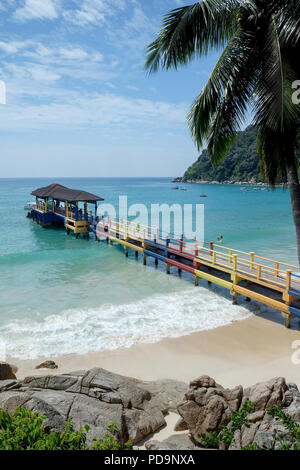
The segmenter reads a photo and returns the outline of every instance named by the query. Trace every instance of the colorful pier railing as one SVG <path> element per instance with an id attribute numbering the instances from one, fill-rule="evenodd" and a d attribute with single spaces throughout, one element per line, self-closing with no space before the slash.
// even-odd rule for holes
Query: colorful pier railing
<path id="1" fill-rule="evenodd" d="M 281 311 L 285 319 L 286 324 L 289 328 L 291 318 L 296 317 L 300 318 L 300 271 L 299 267 L 260 256 L 252 252 L 247 253 L 210 242 L 189 239 L 185 237 L 176 238 L 165 235 L 156 228 L 120 219 L 112 219 L 108 218 L 102 220 L 97 226 L 96 235 L 99 240 L 104 240 L 124 246 L 126 255 L 130 249 L 143 255 L 144 265 L 147 261 L 147 257 L 154 258 L 156 266 L 160 260 L 165 263 L 167 273 L 170 274 L 171 267 L 177 267 L 179 274 L 183 271 L 191 273 L 194 277 L 197 286 L 200 279 L 219 285 L 230 290 L 235 305 L 239 294 L 248 298 Z"/>

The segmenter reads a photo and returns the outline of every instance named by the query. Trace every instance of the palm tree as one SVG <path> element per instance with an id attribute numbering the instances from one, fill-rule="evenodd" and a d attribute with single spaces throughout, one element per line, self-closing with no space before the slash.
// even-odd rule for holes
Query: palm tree
<path id="1" fill-rule="evenodd" d="M 206 142 L 212 162 L 216 165 L 223 159 L 235 140 L 237 131 L 241 129 L 247 112 L 251 106 L 254 124 L 258 131 L 258 152 L 262 168 L 268 181 L 273 188 L 278 180 L 287 180 L 289 185 L 294 220 L 296 228 L 298 256 L 300 265 L 300 190 L 298 172 L 297 143 L 297 133 L 299 122 L 299 105 L 293 103 L 292 95 L 295 91 L 292 87 L 294 82 L 300 79 L 300 0 L 202 0 L 194 4 L 173 10 L 163 19 L 162 28 L 156 40 L 148 46 L 146 68 L 151 72 L 187 64 L 195 58 L 207 55 L 210 50 L 223 50 L 206 84 L 193 104 L 188 119 L 193 137 L 199 149 Z"/>

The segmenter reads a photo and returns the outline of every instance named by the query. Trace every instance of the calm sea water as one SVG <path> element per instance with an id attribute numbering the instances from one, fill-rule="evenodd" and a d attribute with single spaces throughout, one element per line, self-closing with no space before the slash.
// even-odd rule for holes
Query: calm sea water
<path id="1" fill-rule="evenodd" d="M 138 342 L 154 342 L 166 337 L 180 336 L 188 333 L 217 327 L 247 317 L 252 311 L 265 308 L 243 303 L 233 309 L 229 294 L 216 287 L 209 287 L 204 281 L 198 289 L 193 286 L 191 275 L 185 274 L 181 280 L 176 276 L 166 276 L 163 265 L 155 270 L 150 259 L 147 267 L 136 261 L 133 252 L 127 260 L 122 248 L 67 236 L 64 230 L 44 229 L 25 217 L 24 204 L 31 199 L 30 192 L 35 188 L 53 183 L 53 179 L 0 179 L 0 215 L 1 219 L 0 244 L 0 339 L 10 357 L 33 358 L 44 355 L 52 356 L 68 353 L 84 353 L 88 351 L 126 347 Z M 169 178 L 143 179 L 69 179 L 59 178 L 55 182 L 89 191 L 105 198 L 105 202 L 117 205 L 119 195 L 128 195 L 128 204 L 142 203 L 150 207 L 151 203 L 205 204 L 205 239 L 214 241 L 220 234 L 224 235 L 224 245 L 260 254 L 296 264 L 295 232 L 293 225 L 288 191 L 281 189 L 271 192 L 254 191 L 244 192 L 237 186 L 184 184 L 187 191 L 174 191 Z M 200 200 L 203 191 L 208 197 Z"/>

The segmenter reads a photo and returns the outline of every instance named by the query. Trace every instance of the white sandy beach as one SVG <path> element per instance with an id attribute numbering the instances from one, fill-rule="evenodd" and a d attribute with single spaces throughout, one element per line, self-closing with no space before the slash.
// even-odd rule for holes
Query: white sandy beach
<path id="1" fill-rule="evenodd" d="M 293 342 L 300 339 L 300 331 L 296 328 L 298 323 L 294 323 L 294 329 L 289 330 L 285 328 L 279 314 L 274 313 L 269 319 L 253 316 L 243 321 L 239 321 L 227 326 L 174 339 L 166 339 L 158 343 L 150 344 L 138 344 L 130 348 L 110 351 L 93 352 L 83 355 L 69 355 L 53 358 L 49 357 L 25 361 L 9 358 L 9 362 L 14 363 L 19 369 L 17 374 L 20 379 L 28 375 L 65 373 L 71 371 L 101 367 L 116 373 L 134 377 L 144 380 L 152 380 L 164 378 L 170 378 L 188 382 L 193 379 L 203 374 L 208 374 L 223 386 L 230 387 L 240 384 L 246 386 L 277 376 L 283 376 L 290 382 L 295 382 L 300 388 L 300 365 L 292 363 L 292 355 L 295 351 L 292 347 Z M 47 359 L 54 359 L 59 368 L 55 370 L 42 369 L 36 370 L 34 366 Z"/>
<path id="2" fill-rule="evenodd" d="M 52 358 L 49 357 L 23 361 L 10 358 L 9 362 L 14 363 L 19 369 L 17 375 L 19 379 L 31 375 L 41 375 L 64 373 L 76 370 L 83 370 L 95 367 L 101 367 L 113 372 L 147 381 L 165 378 L 175 379 L 187 382 L 203 374 L 211 375 L 217 382 L 226 387 L 233 387 L 239 384 L 246 386 L 278 376 L 283 376 L 290 382 L 296 383 L 300 389 L 300 365 L 292 363 L 292 354 L 296 351 L 292 347 L 294 341 L 298 340 L 300 349 L 300 332 L 296 321 L 293 325 L 294 329 L 286 329 L 279 314 L 274 313 L 269 319 L 253 316 L 243 321 L 238 321 L 227 326 L 174 339 L 166 339 L 158 343 L 148 344 L 139 344 L 127 349 L 108 351 L 93 352 L 83 355 L 69 355 Z M 154 439 L 161 441 L 174 434 L 174 427 L 178 419 L 178 414 L 170 413 L 165 417 L 167 425 L 154 433 L 138 444 L 138 448 L 145 449 L 145 442 Z M 54 370 L 44 369 L 36 370 L 34 366 L 48 359 L 54 359 L 59 368 Z"/>

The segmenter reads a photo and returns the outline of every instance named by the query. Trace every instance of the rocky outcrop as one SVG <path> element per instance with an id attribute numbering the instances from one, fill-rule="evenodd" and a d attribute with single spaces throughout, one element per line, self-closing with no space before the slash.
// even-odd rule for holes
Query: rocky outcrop
<path id="1" fill-rule="evenodd" d="M 176 424 L 176 429 L 181 430 L 188 429 L 196 443 L 203 444 L 200 434 L 207 434 L 212 431 L 216 431 L 220 430 L 222 426 L 227 424 L 230 420 L 232 413 L 238 410 L 241 404 L 243 395 L 243 388 L 239 386 L 232 390 L 225 389 L 220 385 L 216 384 L 215 380 L 209 377 L 204 375 L 190 383 L 190 388 L 185 395 L 185 401 L 181 402 L 177 407 L 179 413 L 181 417 L 180 421 Z"/>
<path id="2" fill-rule="evenodd" d="M 49 360 L 47 361 L 46 361 L 40 364 L 35 367 L 37 369 L 45 368 L 48 369 L 56 369 L 58 368 L 57 364 L 53 361 Z"/>
<path id="3" fill-rule="evenodd" d="M 5 362 L 0 362 L 0 381 L 14 379 L 16 379 L 15 373 L 17 369 L 17 368 Z"/>
<path id="4" fill-rule="evenodd" d="M 0 383 L 0 407 L 11 412 L 18 406 L 24 406 L 29 409 L 47 415 L 43 425 L 47 430 L 61 432 L 68 418 L 74 423 L 77 430 L 87 424 L 90 428 L 87 438 L 89 444 L 94 438 L 104 437 L 108 424 L 112 422 L 116 422 L 119 430 L 118 440 L 123 443 L 130 439 L 133 443 L 137 443 L 141 440 L 161 427 L 165 425 L 164 415 L 180 400 L 188 385 L 171 381 L 153 382 L 146 383 L 112 373 L 100 368 L 95 368 L 88 371 L 79 371 L 68 374 L 26 377 L 23 381 L 7 380 Z"/>
<path id="5" fill-rule="evenodd" d="M 275 405 L 279 406 L 300 425 L 300 392 L 295 384 L 287 384 L 284 378 L 277 378 L 245 388 L 239 385 L 231 389 L 222 387 L 211 377 L 204 375 L 190 382 L 189 387 L 185 383 L 171 380 L 161 380 L 150 382 L 144 382 L 112 373 L 100 368 L 95 368 L 88 371 L 78 371 L 67 374 L 28 377 L 23 380 L 17 380 L 7 364 L 0 363 L 1 376 L 6 378 L 0 381 L 0 408 L 13 412 L 17 406 L 24 406 L 47 416 L 43 424 L 46 430 L 61 432 L 64 428 L 67 419 L 72 420 L 77 430 L 87 424 L 90 428 L 86 438 L 90 444 L 94 438 L 104 437 L 108 424 L 115 421 L 119 430 L 118 441 L 123 444 L 130 439 L 135 445 L 166 424 L 164 417 L 169 411 L 177 410 L 180 417 L 175 427 L 175 431 L 182 431 L 161 442 L 157 440 L 148 441 L 145 445 L 148 450 L 190 450 L 201 449 L 204 443 L 200 436 L 214 431 L 219 432 L 224 425 L 229 425 L 234 412 L 241 410 L 247 399 L 252 402 L 254 408 L 247 418 L 248 423 L 235 432 L 233 442 L 229 449 L 242 449 L 246 446 L 255 442 L 261 449 L 272 449 L 275 436 L 286 439 L 287 431 L 278 420 L 270 415 L 267 410 Z"/>
<path id="6" fill-rule="evenodd" d="M 137 384 L 141 387 L 149 390 L 152 395 L 158 400 L 164 414 L 168 413 L 170 411 L 177 412 L 177 405 L 184 395 L 188 388 L 188 385 L 184 382 L 168 379 L 162 379 L 157 381 L 147 382 L 143 382 L 137 381 Z"/>
<path id="7" fill-rule="evenodd" d="M 233 413 L 241 409 L 247 398 L 254 404 L 254 412 L 248 416 L 249 426 L 242 425 L 241 430 L 236 431 L 231 449 L 240 449 L 255 442 L 263 449 L 271 449 L 276 434 L 282 437 L 286 436 L 287 432 L 277 420 L 267 413 L 267 409 L 277 405 L 281 407 L 300 424 L 300 392 L 295 384 L 287 384 L 284 378 L 275 378 L 263 383 L 259 383 L 251 387 L 244 389 L 241 385 L 231 389 L 227 389 L 216 383 L 214 379 L 207 376 L 203 376 L 191 382 L 189 390 L 185 393 L 185 400 L 178 404 L 177 409 L 181 417 L 175 428 L 177 430 L 189 429 L 192 440 L 199 445 L 205 444 L 199 435 L 208 434 L 213 431 L 219 432 L 223 426 L 228 424 Z"/>
<path id="8" fill-rule="evenodd" d="M 152 440 L 146 443 L 145 446 L 147 450 L 156 450 L 154 451 L 163 450 L 190 450 L 188 451 L 202 450 L 200 447 L 195 445 L 191 440 L 187 434 L 183 434 L 177 435 L 175 434 L 162 441 Z"/>

